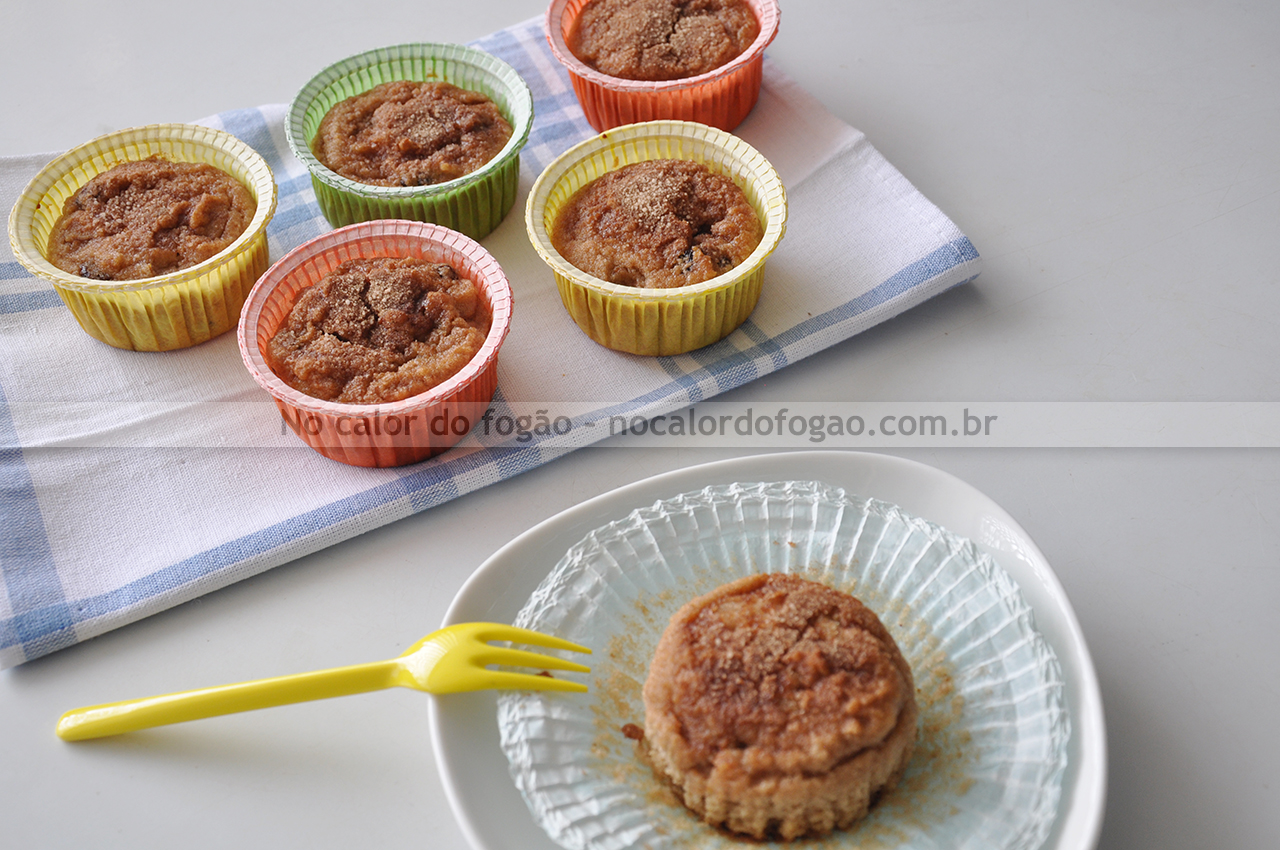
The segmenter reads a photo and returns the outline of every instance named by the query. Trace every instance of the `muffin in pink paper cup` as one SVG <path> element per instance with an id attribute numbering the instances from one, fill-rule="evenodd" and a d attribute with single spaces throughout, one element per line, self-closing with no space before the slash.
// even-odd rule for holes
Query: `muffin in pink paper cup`
<path id="1" fill-rule="evenodd" d="M 630 123 L 658 120 L 688 120 L 727 130 L 733 130 L 753 109 L 761 89 L 763 52 L 776 35 L 781 14 L 776 0 L 716 0 L 698 5 L 696 16 L 675 0 L 645 0 L 625 4 L 622 0 L 552 0 L 546 15 L 546 33 L 553 53 L 566 70 L 588 121 L 597 132 Z M 661 40 L 649 31 L 663 29 Z M 657 39 L 657 45 L 642 46 Z"/>
<path id="2" fill-rule="evenodd" d="M 237 331 L 243 361 L 255 381 L 272 396 L 288 428 L 319 453 L 336 461 L 363 467 L 392 467 L 418 462 L 447 450 L 464 437 L 487 410 L 497 384 L 497 355 L 511 324 L 512 290 L 499 264 L 481 245 L 465 235 L 434 224 L 401 220 L 375 220 L 342 227 L 301 245 L 270 267 L 250 292 Z"/>

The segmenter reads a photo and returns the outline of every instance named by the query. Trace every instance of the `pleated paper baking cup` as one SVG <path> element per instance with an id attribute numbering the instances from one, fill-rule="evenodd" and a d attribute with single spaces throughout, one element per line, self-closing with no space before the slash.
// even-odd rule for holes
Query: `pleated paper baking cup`
<path id="1" fill-rule="evenodd" d="M 572 86 L 588 121 L 598 132 L 626 124 L 655 120 L 685 120 L 707 124 L 727 131 L 732 130 L 747 116 L 757 101 L 761 87 L 764 50 L 777 34 L 780 12 L 776 0 L 745 0 L 757 19 L 760 31 L 753 43 L 740 55 L 726 64 L 701 75 L 669 81 L 638 81 L 609 76 L 581 62 L 568 47 L 567 40 L 579 15 L 591 0 L 552 0 L 546 15 L 546 32 L 553 54 L 568 72 Z"/>
<path id="2" fill-rule="evenodd" d="M 497 703 L 501 742 L 514 779 L 536 820 L 557 843 L 572 850 L 638 848 L 740 848 L 743 842 L 711 828 L 687 811 L 644 762 L 622 727 L 645 723 L 641 691 L 658 638 L 680 605 L 731 580 L 755 573 L 793 573 L 851 593 L 878 614 L 911 664 L 917 689 L 920 735 L 903 779 L 859 823 L 803 846 L 841 848 L 960 848 L 964 850 L 1033 850 L 1048 836 L 1058 810 L 1070 731 L 1062 672 L 1055 653 L 1036 629 L 1032 612 L 1009 574 L 971 543 L 894 506 L 813 481 L 718 485 L 663 501 L 593 531 L 571 548 L 525 604 L 515 623 L 592 647 L 591 674 L 556 673 L 589 684 L 587 695 L 504 692 Z"/>
<path id="3" fill-rule="evenodd" d="M 514 204 L 518 187 L 519 154 L 527 140 L 533 120 L 533 97 L 525 81 L 510 65 L 484 51 L 458 44 L 413 43 L 382 48 L 355 55 L 326 68 L 304 86 L 292 102 L 286 120 L 286 138 L 295 156 L 308 168 L 321 211 L 334 227 L 377 219 L 407 219 L 439 224 L 479 240 L 496 228 Z M 492 160 L 473 172 L 448 182 L 423 186 L 378 186 L 347 179 L 320 163 L 310 148 L 324 115 L 337 103 L 387 82 L 402 80 L 418 82 L 445 82 L 483 94 L 492 100 L 513 128 L 512 138 Z"/>
<path id="4" fill-rule="evenodd" d="M 711 344 L 727 336 L 747 319 L 760 297 L 766 260 L 784 236 L 787 219 L 786 191 L 776 170 L 758 151 L 736 136 L 703 124 L 679 121 L 658 121 L 620 127 L 571 147 L 544 170 L 534 183 L 526 206 L 526 225 L 533 247 L 552 270 L 564 306 L 577 325 L 595 342 L 616 350 L 643 355 L 675 355 Z M 668 289 L 649 289 L 619 285 L 585 273 L 566 260 L 555 248 L 550 237 L 558 213 L 580 188 L 608 172 L 633 163 L 658 159 L 692 160 L 734 181 L 743 191 L 763 225 L 763 238 L 751 254 L 729 272 L 698 284 Z"/>
<path id="5" fill-rule="evenodd" d="M 463 438 L 488 407 L 497 386 L 497 355 L 511 324 L 512 290 L 499 264 L 481 245 L 461 233 L 427 223 L 399 220 L 379 220 L 340 228 L 299 246 L 272 266 L 251 291 L 239 324 L 238 339 L 243 361 L 255 381 L 272 396 L 285 422 L 298 437 L 322 455 L 353 466 L 390 467 L 417 462 L 447 450 Z M 345 404 L 317 399 L 289 386 L 272 371 L 263 354 L 301 292 L 347 260 L 376 257 L 414 258 L 451 265 L 459 275 L 476 283 L 492 317 L 489 333 L 479 352 L 454 376 L 426 392 L 393 402 L 378 404 Z"/>
<path id="6" fill-rule="evenodd" d="M 14 206 L 9 219 L 9 239 L 15 256 L 30 273 L 50 282 L 83 329 L 93 337 L 114 347 L 144 351 L 163 351 L 188 347 L 208 340 L 235 327 L 247 293 L 269 264 L 266 229 L 276 207 L 276 186 L 269 166 L 257 152 L 228 132 L 190 124 L 156 124 L 114 132 L 81 145 L 54 159 L 32 179 Z M 49 236 L 67 200 L 95 176 L 123 162 L 148 159 L 154 155 L 171 161 L 209 164 L 231 175 L 248 189 L 257 203 L 254 215 L 245 232 L 221 253 L 196 265 L 164 276 L 128 281 L 100 281 L 69 274 L 48 261 Z"/>

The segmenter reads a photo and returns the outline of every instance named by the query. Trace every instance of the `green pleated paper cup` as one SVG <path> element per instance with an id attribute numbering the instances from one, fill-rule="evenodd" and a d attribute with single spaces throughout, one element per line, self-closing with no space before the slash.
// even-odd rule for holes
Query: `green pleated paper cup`
<path id="1" fill-rule="evenodd" d="M 676 355 L 720 341 L 743 323 L 754 309 L 763 288 L 765 262 L 785 233 L 788 204 L 782 180 L 766 158 L 740 138 L 705 124 L 680 121 L 655 121 L 618 127 L 572 147 L 545 169 L 532 186 L 526 209 L 526 228 L 534 248 L 552 270 L 563 305 L 578 326 L 594 341 L 609 348 L 638 355 Z M 694 161 L 734 181 L 742 189 L 764 228 L 761 242 L 745 260 L 726 273 L 694 285 L 665 289 L 646 289 L 617 284 L 592 276 L 572 265 L 555 248 L 550 237 L 558 213 L 579 189 L 606 173 L 637 162 L 659 159 L 678 159 Z"/>
<path id="2" fill-rule="evenodd" d="M 518 187 L 519 153 L 527 140 L 533 120 L 533 97 L 526 83 L 510 65 L 484 51 L 458 44 L 414 43 L 381 48 L 352 56 L 326 68 L 305 85 L 292 102 L 286 121 L 286 136 L 293 153 L 308 169 L 321 211 L 334 227 L 378 219 L 405 219 L 438 224 L 479 240 L 496 228 L 514 205 Z M 418 82 L 444 82 L 484 94 L 493 101 L 514 130 L 505 147 L 484 166 L 455 180 L 426 186 L 394 187 L 366 184 L 343 177 L 318 161 L 310 146 L 326 113 L 337 103 L 387 82 L 403 80 Z"/>
<path id="3" fill-rule="evenodd" d="M 94 338 L 118 348 L 146 351 L 174 350 L 200 344 L 235 327 L 247 294 L 269 264 L 266 229 L 276 207 L 277 191 L 270 167 L 256 151 L 230 133 L 202 126 L 186 124 L 157 124 L 123 130 L 94 139 L 54 159 L 32 179 L 14 206 L 9 219 L 9 240 L 15 256 L 30 273 L 50 282 L 83 329 Z M 49 237 L 67 199 L 94 177 L 123 162 L 145 160 L 155 155 L 171 161 L 208 164 L 233 176 L 249 190 L 256 202 L 255 213 L 244 233 L 220 253 L 196 265 L 167 275 L 128 281 L 100 281 L 69 274 L 50 263 L 47 257 Z"/>

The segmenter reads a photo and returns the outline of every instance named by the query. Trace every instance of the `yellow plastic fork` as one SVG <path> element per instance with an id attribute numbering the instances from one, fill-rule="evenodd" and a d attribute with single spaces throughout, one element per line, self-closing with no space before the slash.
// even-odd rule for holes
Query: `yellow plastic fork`
<path id="1" fill-rule="evenodd" d="M 115 735 L 136 730 L 257 709 L 397 687 L 408 687 L 436 694 L 492 689 L 587 691 L 587 685 L 545 675 L 486 669 L 491 665 L 528 667 L 589 673 L 586 666 L 550 655 L 490 645 L 488 641 L 505 641 L 590 654 L 591 650 L 563 639 L 506 625 L 489 623 L 463 623 L 437 630 L 420 640 L 401 655 L 389 660 L 74 709 L 61 716 L 56 731 L 60 738 L 71 741 Z"/>

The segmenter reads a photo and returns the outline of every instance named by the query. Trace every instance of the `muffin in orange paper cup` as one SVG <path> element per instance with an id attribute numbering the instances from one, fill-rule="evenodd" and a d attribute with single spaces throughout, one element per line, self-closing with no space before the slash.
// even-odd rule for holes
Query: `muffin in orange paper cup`
<path id="1" fill-rule="evenodd" d="M 271 395 L 286 423 L 303 441 L 325 457 L 352 465 L 368 467 L 400 466 L 426 459 L 455 445 L 485 413 L 497 386 L 497 354 L 510 326 L 513 292 L 498 262 L 479 244 L 465 235 L 437 225 L 403 220 L 380 220 L 345 226 L 303 244 L 275 263 L 251 290 L 239 323 L 238 340 L 243 360 L 253 379 Z M 481 347 L 460 371 L 425 392 L 386 403 L 342 403 L 313 397 L 287 384 L 270 366 L 266 352 L 300 294 L 348 260 L 380 258 L 412 258 L 449 265 L 462 277 L 475 283 L 481 304 L 491 315 L 490 327 Z"/>
<path id="2" fill-rule="evenodd" d="M 244 142 L 224 131 L 190 124 L 158 124 L 123 130 L 94 139 L 54 159 L 33 178 L 16 202 L 9 219 L 9 238 L 15 257 L 30 273 L 50 282 L 85 331 L 98 340 L 119 348 L 146 351 L 163 351 L 189 347 L 208 340 L 235 327 L 247 293 L 269 264 L 266 229 L 276 207 L 277 190 L 271 171 L 264 159 Z M 155 277 L 121 281 L 99 280 L 71 274 L 50 263 L 50 237 L 67 201 L 93 178 L 122 163 L 145 160 L 154 157 L 174 162 L 210 165 L 228 174 L 248 189 L 255 205 L 252 218 L 240 236 L 218 254 L 187 268 Z"/>
<path id="3" fill-rule="evenodd" d="M 546 15 L 546 31 L 552 52 L 568 72 L 576 95 L 591 126 L 599 132 L 625 124 L 655 120 L 685 120 L 707 124 L 727 131 L 735 128 L 749 113 L 758 99 L 761 86 L 764 50 L 777 34 L 781 11 L 776 0 L 743 0 L 756 18 L 759 31 L 754 41 L 739 55 L 724 65 L 696 76 L 660 81 L 634 80 L 605 74 L 580 60 L 569 47 L 570 38 L 582 12 L 593 0 L 552 0 Z"/>
<path id="4" fill-rule="evenodd" d="M 526 209 L 526 227 L 533 246 L 552 271 L 564 306 L 575 322 L 592 340 L 608 348 L 640 355 L 675 355 L 721 340 L 745 321 L 756 305 L 763 283 L 765 262 L 783 237 L 787 219 L 786 191 L 777 171 L 759 152 L 738 137 L 712 127 L 691 122 L 659 121 L 624 126 L 601 134 L 569 149 L 543 171 L 532 186 Z M 609 172 L 637 162 L 665 159 L 690 160 L 732 180 L 743 192 L 762 225 L 763 238 L 747 258 L 723 274 L 700 283 L 666 289 L 647 289 L 613 283 L 583 272 L 563 257 L 550 239 L 558 214 L 582 187 Z"/>
<path id="5" fill-rule="evenodd" d="M 524 80 L 509 64 L 483 51 L 460 44 L 412 43 L 376 49 L 341 60 L 320 72 L 302 88 L 289 107 L 285 129 L 289 147 L 310 172 L 319 207 L 334 227 L 376 219 L 407 219 L 439 224 L 479 240 L 496 228 L 514 205 L 518 187 L 519 154 L 527 140 L 533 121 L 533 96 Z M 512 134 L 498 154 L 476 170 L 445 182 L 416 186 L 386 186 L 360 182 L 343 176 L 322 163 L 312 148 L 323 118 L 336 104 L 388 82 L 445 82 L 487 96 L 511 126 Z"/>

